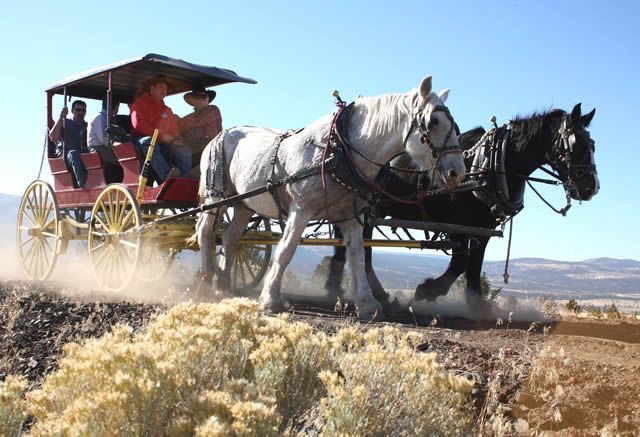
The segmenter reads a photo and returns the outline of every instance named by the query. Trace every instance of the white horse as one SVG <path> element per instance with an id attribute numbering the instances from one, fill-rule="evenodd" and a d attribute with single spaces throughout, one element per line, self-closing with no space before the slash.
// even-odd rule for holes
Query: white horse
<path id="1" fill-rule="evenodd" d="M 231 260 L 240 238 L 254 212 L 268 218 L 278 218 L 281 214 L 278 205 L 286 214 L 286 226 L 265 279 L 259 301 L 261 309 L 279 312 L 285 309 L 280 291 L 283 274 L 293 256 L 300 238 L 310 220 L 325 219 L 336 221 L 343 233 L 354 284 L 354 295 L 359 317 L 368 320 L 382 316 L 381 305 L 374 299 L 365 274 L 362 226 L 355 216 L 365 203 L 358 195 L 342 186 L 326 175 L 324 189 L 321 175 L 315 175 L 276 189 L 277 201 L 271 193 L 260 194 L 233 205 L 234 215 L 223 236 L 224 264 L 216 285 L 223 290 L 229 287 Z M 405 148 L 422 170 L 429 170 L 437 186 L 456 187 L 465 177 L 465 168 L 455 132 L 453 119 L 444 105 L 448 89 L 439 95 L 432 92 L 431 76 L 424 78 L 419 87 L 407 93 L 357 99 L 349 119 L 347 136 L 352 148 L 353 162 L 363 177 L 373 181 L 380 169 L 379 163 L 385 163 Z M 200 187 L 199 191 L 201 202 L 209 204 L 221 199 L 210 193 L 206 185 L 208 171 L 213 165 L 210 150 L 219 141 L 223 141 L 226 182 L 224 198 L 266 186 L 271 172 L 275 181 L 321 162 L 333 115 L 327 115 L 309 125 L 301 131 L 284 138 L 279 145 L 276 164 L 272 164 L 277 138 L 284 133 L 264 128 L 240 126 L 224 131 L 206 147 L 202 155 Z M 202 256 L 202 271 L 207 279 L 213 276 L 212 238 L 217 215 L 222 213 L 223 207 L 201 214 L 196 225 L 197 238 Z"/>

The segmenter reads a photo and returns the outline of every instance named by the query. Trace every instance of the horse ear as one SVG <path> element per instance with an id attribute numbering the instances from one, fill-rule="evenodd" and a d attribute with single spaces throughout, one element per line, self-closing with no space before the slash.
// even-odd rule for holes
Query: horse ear
<path id="1" fill-rule="evenodd" d="M 581 117 L 583 124 L 586 127 L 588 127 L 594 116 L 596 111 L 595 107 L 594 109 L 587 114 Z"/>
<path id="2" fill-rule="evenodd" d="M 570 117 L 572 121 L 576 121 L 581 115 L 581 103 L 579 103 L 575 105 L 571 113 L 571 117 Z"/>
<path id="3" fill-rule="evenodd" d="M 432 76 L 426 76 L 422 81 L 419 90 L 421 96 L 426 100 L 432 91 Z"/>
<path id="4" fill-rule="evenodd" d="M 445 88 L 438 93 L 438 96 L 443 103 L 445 103 L 448 97 L 450 90 L 449 88 Z"/>

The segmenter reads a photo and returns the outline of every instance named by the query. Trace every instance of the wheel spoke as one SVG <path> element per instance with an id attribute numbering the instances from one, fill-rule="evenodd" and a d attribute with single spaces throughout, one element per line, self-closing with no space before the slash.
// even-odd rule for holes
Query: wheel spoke
<path id="1" fill-rule="evenodd" d="M 106 225 L 104 221 L 100 220 L 103 225 L 107 230 L 111 231 L 111 223 L 110 219 L 108 215 L 107 209 L 104 204 L 104 203 L 101 198 L 99 202 L 99 210 L 97 211 L 96 218 L 98 218 L 100 210 L 102 211 L 102 215 L 103 215 L 106 221 Z"/>
<path id="2" fill-rule="evenodd" d="M 49 232 L 41 232 L 41 234 L 50 238 L 56 239 L 56 235 Z"/>
<path id="3" fill-rule="evenodd" d="M 19 248 L 21 248 L 27 244 L 34 241 L 35 239 L 35 237 L 31 236 L 30 235 L 28 239 L 24 241 L 19 244 Z"/>
<path id="4" fill-rule="evenodd" d="M 110 233 L 110 229 L 108 225 L 104 222 L 98 214 L 97 215 L 96 213 L 95 218 L 101 225 L 104 231 L 104 233 Z M 98 234 L 101 235 L 103 234 Z M 107 220 L 108 222 L 108 219 Z"/>
<path id="5" fill-rule="evenodd" d="M 43 270 L 43 274 L 46 273 L 46 269 L 47 270 L 50 263 L 50 261 L 47 250 L 45 249 L 45 245 L 46 243 L 48 250 L 49 248 L 49 252 L 53 253 L 53 251 L 46 240 L 43 241 L 45 244 L 42 245 L 42 252 Z"/>
<path id="6" fill-rule="evenodd" d="M 35 256 L 36 248 L 38 243 L 35 239 L 34 243 L 27 252 L 27 253 L 24 258 L 25 262 L 24 266 L 28 276 L 33 277 L 33 267 L 35 260 Z"/>
<path id="7" fill-rule="evenodd" d="M 138 246 L 139 245 L 134 242 L 127 240 L 120 239 L 120 243 L 128 248 L 137 249 Z"/>
<path id="8" fill-rule="evenodd" d="M 256 276 L 253 270 L 252 266 L 249 265 L 249 261 L 246 257 L 244 261 L 247 268 L 247 270 L 251 276 L 253 281 L 255 281 L 256 280 Z"/>
<path id="9" fill-rule="evenodd" d="M 24 216 L 26 216 L 33 225 L 34 227 L 38 227 L 37 221 L 38 223 L 37 211 L 33 206 L 32 201 L 31 203 L 31 198 L 27 198 L 27 202 L 29 205 L 30 211 L 32 215 L 27 214 L 27 210 L 25 208 L 24 212 Z"/>
<path id="10" fill-rule="evenodd" d="M 39 222 L 41 221 L 42 205 L 42 186 L 37 184 L 36 189 L 37 193 L 37 197 L 35 200 L 36 205 L 37 209 L 36 208 L 37 216 L 37 221 Z"/>
<path id="11" fill-rule="evenodd" d="M 55 227 L 56 229 L 55 223 L 56 225 L 57 216 L 56 218 L 54 214 L 54 217 L 53 217 L 42 226 L 42 229 L 48 229 L 51 227 L 53 227 L 55 233 L 56 231 Z"/>
<path id="12" fill-rule="evenodd" d="M 55 253 L 55 251 L 50 244 L 48 240 L 49 239 L 43 239 L 43 244 L 44 242 L 43 248 L 45 244 L 46 246 L 50 252 Z"/>
<path id="13" fill-rule="evenodd" d="M 134 215 L 134 210 L 132 209 L 130 209 L 122 221 L 122 228 L 125 228 L 126 226 L 131 220 Z"/>
<path id="14" fill-rule="evenodd" d="M 90 250 L 92 253 L 97 251 L 103 248 L 105 248 L 104 247 L 106 243 L 104 242 L 100 242 L 95 246 L 90 249 Z"/>
<path id="15" fill-rule="evenodd" d="M 93 252 L 97 251 L 102 248 L 102 251 L 96 254 L 95 257 L 95 262 L 93 263 L 95 268 L 98 268 L 106 258 L 109 251 L 107 246 L 103 242 L 102 244 L 97 246 L 92 249 L 92 253 Z"/>
<path id="16" fill-rule="evenodd" d="M 39 279 L 41 276 L 40 274 L 42 266 L 43 258 L 43 246 L 41 241 L 39 239 L 39 242 L 35 256 L 35 279 Z"/>

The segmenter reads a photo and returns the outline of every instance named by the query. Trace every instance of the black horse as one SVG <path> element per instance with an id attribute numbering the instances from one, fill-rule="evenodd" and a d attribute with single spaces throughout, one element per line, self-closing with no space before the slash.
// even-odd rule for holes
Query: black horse
<path id="1" fill-rule="evenodd" d="M 599 186 L 594 159 L 594 143 L 587 129 L 595 113 L 595 109 L 581 116 L 581 107 L 578 103 L 570 113 L 558 109 L 510 121 L 508 125 L 486 132 L 480 127 L 460 135 L 459 144 L 468 150 L 466 164 L 470 175 L 488 183 L 486 187 L 476 192 L 463 192 L 427 197 L 418 204 L 409 204 L 386 198 L 379 203 L 377 216 L 409 220 L 425 220 L 483 228 L 493 229 L 521 210 L 526 180 L 535 170 L 547 164 L 555 170 L 568 195 L 577 200 L 589 200 L 597 193 Z M 474 238 L 464 235 L 452 234 L 448 237 L 460 247 L 453 249 L 451 261 L 445 273 L 436 279 L 427 278 L 416 288 L 415 299 L 435 299 L 446 294 L 460 274 L 466 273 L 468 300 L 475 301 L 481 296 L 481 269 L 489 237 Z M 415 195 L 418 174 L 396 171 L 385 185 L 385 191 L 395 197 L 405 195 L 411 189 Z M 345 247 L 336 247 L 330 266 L 330 272 L 325 287 L 331 295 L 342 295 L 340 285 L 345 256 Z M 367 248 L 365 261 L 370 283 L 378 300 L 388 303 L 388 297 L 376 277 L 371 264 L 371 248 Z M 373 230 L 371 226 L 365 226 L 365 238 L 371 238 Z"/>

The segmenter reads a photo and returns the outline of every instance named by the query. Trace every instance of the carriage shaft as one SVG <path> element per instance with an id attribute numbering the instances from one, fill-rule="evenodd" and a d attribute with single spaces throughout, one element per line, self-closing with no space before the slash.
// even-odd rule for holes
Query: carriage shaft
<path id="1" fill-rule="evenodd" d="M 379 219 L 369 218 L 367 221 L 370 226 L 386 226 L 400 228 L 405 228 L 438 232 L 442 232 L 467 235 L 477 237 L 491 237 L 495 236 L 502 237 L 503 233 L 499 230 L 487 229 L 452 224 L 423 221 L 416 221 L 393 219 Z"/>

